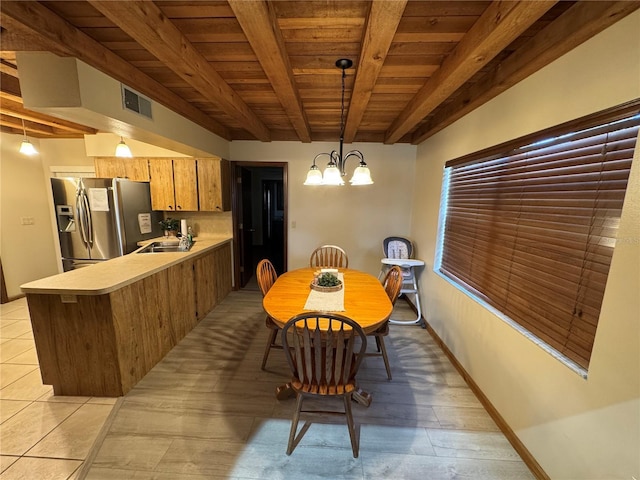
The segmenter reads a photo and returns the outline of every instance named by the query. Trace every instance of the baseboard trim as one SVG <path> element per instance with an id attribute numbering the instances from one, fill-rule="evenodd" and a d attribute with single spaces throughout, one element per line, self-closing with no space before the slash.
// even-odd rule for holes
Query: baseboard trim
<path id="1" fill-rule="evenodd" d="M 428 332 L 445 354 L 487 411 L 499 428 L 530 470 L 537 480 L 551 480 L 535 458 L 520 440 L 497 410 L 487 398 L 479 387 L 438 335 L 423 317 L 423 325 L 425 325 Z M 411 300 L 405 295 L 403 295 L 405 301 L 417 315 L 417 309 Z"/>
<path id="2" fill-rule="evenodd" d="M 471 389 L 505 436 L 530 470 L 533 475 L 539 480 L 551 480 L 544 470 L 510 427 L 479 387 L 442 340 L 429 324 L 427 324 L 427 330 L 434 340 L 442 350 Z"/>
<path id="3" fill-rule="evenodd" d="M 22 293 L 20 294 L 5 298 L 4 299 L 2 302 L 2 304 L 7 303 L 9 303 L 13 301 L 18 300 L 26 296 L 24 293 Z"/>

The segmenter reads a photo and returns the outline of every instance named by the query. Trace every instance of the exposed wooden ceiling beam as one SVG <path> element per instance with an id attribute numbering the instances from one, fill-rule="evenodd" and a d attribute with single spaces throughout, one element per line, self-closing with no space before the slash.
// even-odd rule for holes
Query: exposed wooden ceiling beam
<path id="1" fill-rule="evenodd" d="M 29 35 L 41 36 L 48 42 L 53 42 L 70 51 L 74 56 L 119 81 L 129 85 L 134 85 L 137 90 L 150 98 L 208 130 L 228 140 L 232 139 L 228 129 L 144 73 L 85 34 L 38 2 L 30 2 L 3 0 L 0 4 L 0 10 L 3 15 L 3 26 L 8 19 L 13 20 L 13 26 L 19 26 L 21 32 L 25 32 Z"/>
<path id="2" fill-rule="evenodd" d="M 89 127 L 35 112 L 24 108 L 21 103 L 4 98 L 0 98 L 0 113 L 9 116 L 53 127 L 60 130 L 64 130 L 79 134 L 96 134 L 97 130 Z"/>
<path id="3" fill-rule="evenodd" d="M 407 0 L 374 0 L 371 5 L 364 30 L 360 55 L 346 121 L 343 140 L 347 143 L 352 143 L 362 120 L 374 88 L 406 6 Z"/>
<path id="4" fill-rule="evenodd" d="M 53 129 L 50 127 L 38 124 L 29 124 L 27 129 L 27 123 L 25 123 L 25 130 L 29 135 L 34 134 L 41 136 L 46 136 L 53 135 Z M 7 116 L 0 112 L 0 125 L 4 127 L 8 127 L 13 129 L 22 133 L 22 122 L 18 118 Z"/>
<path id="5" fill-rule="evenodd" d="M 10 30 L 5 30 L 0 33 L 0 42 L 3 51 L 48 51 L 56 54 L 60 56 L 70 56 L 71 52 L 62 45 L 56 42 L 48 40 L 40 35 L 30 33 L 25 31 L 20 28 L 20 23 L 8 16 L 3 16 L 1 22 L 3 27 Z"/>
<path id="6" fill-rule="evenodd" d="M 450 104 L 438 112 L 413 135 L 412 144 L 419 144 L 428 138 L 500 94 L 522 80 L 560 57 L 590 38 L 639 8 L 640 1 L 619 1 L 615 2 L 578 2 L 557 19 L 507 58 L 504 62 L 485 75 L 484 79 L 466 89 Z"/>
<path id="7" fill-rule="evenodd" d="M 21 102 L 21 92 L 18 78 L 14 76 L 9 75 L 3 72 L 0 72 L 0 97 L 5 98 L 16 101 Z"/>
<path id="8" fill-rule="evenodd" d="M 33 134 L 41 136 L 52 136 L 55 132 L 51 126 L 43 125 L 38 123 L 26 122 L 25 121 L 24 126 L 25 131 L 29 134 Z M 11 116 L 6 115 L 2 112 L 0 112 L 0 125 L 12 128 L 21 132 L 23 131 L 23 125 L 21 119 Z"/>
<path id="9" fill-rule="evenodd" d="M 18 71 L 15 65 L 13 65 L 3 60 L 0 60 L 0 72 L 13 77 L 18 78 L 19 78 Z"/>
<path id="10" fill-rule="evenodd" d="M 272 5 L 264 0 L 228 0 L 231 7 L 262 67 L 273 86 L 275 92 L 299 138 L 303 142 L 311 142 L 310 128 L 298 91 L 277 19 Z"/>
<path id="11" fill-rule="evenodd" d="M 222 109 L 227 114 L 238 121 L 243 128 L 262 141 L 270 141 L 270 134 L 268 129 L 257 116 L 170 20 L 162 12 L 154 3 L 146 1 L 135 1 L 121 2 L 89 0 L 90 4 L 103 14 L 189 84 L 208 100 Z"/>
<path id="12" fill-rule="evenodd" d="M 494 1 L 463 38 L 453 52 L 430 78 L 394 121 L 386 133 L 385 143 L 392 144 L 398 141 L 439 105 L 515 39 L 520 35 L 554 5 L 557 1 L 530 1 L 510 2 Z"/>

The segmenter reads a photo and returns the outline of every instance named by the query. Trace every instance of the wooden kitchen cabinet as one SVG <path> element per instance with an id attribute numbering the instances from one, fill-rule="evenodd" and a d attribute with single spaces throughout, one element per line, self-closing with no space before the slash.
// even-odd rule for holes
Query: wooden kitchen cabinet
<path id="1" fill-rule="evenodd" d="M 52 385 L 55 395 L 115 397 L 125 395 L 232 290 L 231 241 L 226 241 L 214 246 L 199 247 L 197 242 L 192 251 L 184 254 L 186 258 L 178 262 L 167 260 L 165 267 L 160 260 L 155 260 L 141 270 L 138 254 L 126 255 L 80 271 L 84 278 L 60 282 L 58 275 L 55 280 L 45 279 L 30 283 L 26 294 L 43 384 Z M 126 280 L 127 262 L 133 262 L 131 278 Z M 105 279 L 117 272 L 117 279 L 114 285 Z M 115 269 L 108 262 L 116 262 L 120 267 Z M 87 282 L 87 278 L 95 275 L 97 279 Z M 87 283 L 97 287 L 86 290 Z M 62 274 L 68 279 L 70 271 Z"/>
<path id="2" fill-rule="evenodd" d="M 198 204 L 196 162 L 195 158 L 152 158 L 148 159 L 149 165 L 152 208 L 156 210 L 171 211 L 198 211 Z"/>
<path id="3" fill-rule="evenodd" d="M 228 243 L 198 258 L 194 262 L 194 272 L 196 296 L 196 308 L 198 321 L 203 318 L 219 303 L 228 295 L 232 288 L 231 281 L 231 248 Z"/>
<path id="4" fill-rule="evenodd" d="M 194 276 L 196 288 L 196 309 L 198 321 L 205 317 L 209 311 L 213 309 L 217 302 L 217 297 L 215 285 L 215 259 L 213 252 L 194 260 Z"/>
<path id="5" fill-rule="evenodd" d="M 215 271 L 215 279 L 216 301 L 214 306 L 220 303 L 225 298 L 228 296 L 232 289 L 232 279 L 233 277 L 232 266 L 231 243 L 227 243 L 216 249 L 213 253 L 216 268 Z"/>
<path id="6" fill-rule="evenodd" d="M 229 161 L 218 158 L 196 158 L 197 168 L 199 205 L 199 211 L 215 211 L 219 212 L 231 210 L 230 181 L 230 170 Z"/>
<path id="7" fill-rule="evenodd" d="M 110 157 L 94 157 L 95 175 L 99 178 L 111 178 L 115 177 L 124 178 L 135 181 L 149 181 L 149 172 L 148 159 L 140 157 L 132 158 Z"/>
<path id="8" fill-rule="evenodd" d="M 196 326 L 199 319 L 196 310 L 196 286 L 194 268 L 195 260 L 190 260 L 182 262 L 167 269 L 171 319 L 170 332 L 172 345 L 176 344 L 188 333 Z"/>

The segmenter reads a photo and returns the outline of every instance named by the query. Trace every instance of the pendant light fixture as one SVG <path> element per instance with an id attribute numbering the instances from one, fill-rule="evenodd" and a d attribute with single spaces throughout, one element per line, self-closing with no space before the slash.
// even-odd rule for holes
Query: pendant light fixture
<path id="1" fill-rule="evenodd" d="M 123 157 L 130 158 L 133 156 L 131 151 L 124 141 L 122 136 L 121 135 L 121 140 L 118 144 L 115 151 L 115 156 L 118 157 Z"/>
<path id="2" fill-rule="evenodd" d="M 352 67 L 353 63 L 350 59 L 340 59 L 335 62 L 336 67 L 342 69 L 342 85 L 341 108 L 339 152 L 333 150 L 329 153 L 320 153 L 314 157 L 313 163 L 307 175 L 304 185 L 344 185 L 344 181 L 342 177 L 346 175 L 345 168 L 346 160 L 350 157 L 355 157 L 360 160 L 359 165 L 355 170 L 350 182 L 353 185 L 369 185 L 373 183 L 369 169 L 364 160 L 363 154 L 357 150 L 350 151 L 343 156 L 343 150 L 345 114 L 345 107 L 344 103 L 346 70 Z M 316 164 L 316 160 L 320 157 L 325 155 L 329 157 L 329 163 L 322 174 Z"/>
<path id="3" fill-rule="evenodd" d="M 19 150 L 21 154 L 32 156 L 38 154 L 37 150 L 35 148 L 31 142 L 27 139 L 25 126 L 24 119 L 20 119 L 22 120 L 22 124 L 24 137 Z"/>

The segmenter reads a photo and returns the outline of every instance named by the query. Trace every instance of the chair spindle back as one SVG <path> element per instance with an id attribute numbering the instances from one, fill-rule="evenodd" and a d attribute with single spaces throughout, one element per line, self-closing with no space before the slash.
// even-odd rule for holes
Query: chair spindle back
<path id="1" fill-rule="evenodd" d="M 258 264 L 256 270 L 257 283 L 261 291 L 264 297 L 271 287 L 275 282 L 277 278 L 277 274 L 273 265 L 268 259 L 262 259 Z"/>
<path id="2" fill-rule="evenodd" d="M 323 245 L 312 252 L 310 259 L 310 267 L 348 268 L 348 257 L 345 251 L 341 247 L 334 245 Z"/>

